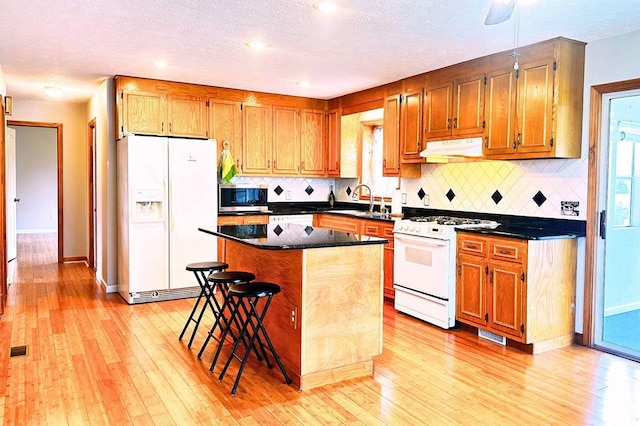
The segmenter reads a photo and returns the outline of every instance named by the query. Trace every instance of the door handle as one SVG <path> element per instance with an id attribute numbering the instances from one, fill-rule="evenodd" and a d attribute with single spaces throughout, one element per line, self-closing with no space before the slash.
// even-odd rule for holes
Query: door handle
<path id="1" fill-rule="evenodd" d="M 602 210 L 600 213 L 599 233 L 602 240 L 606 239 L 606 210 Z"/>
<path id="2" fill-rule="evenodd" d="M 20 202 L 20 198 L 14 198 L 14 202 Z"/>

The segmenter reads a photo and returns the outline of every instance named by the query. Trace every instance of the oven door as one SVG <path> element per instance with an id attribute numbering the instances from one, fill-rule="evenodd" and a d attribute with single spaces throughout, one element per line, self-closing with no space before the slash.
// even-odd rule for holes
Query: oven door
<path id="1" fill-rule="evenodd" d="M 451 296 L 452 276 L 454 267 L 450 250 L 450 241 L 396 233 L 394 237 L 394 284 L 416 292 L 436 297 L 447 301 Z"/>

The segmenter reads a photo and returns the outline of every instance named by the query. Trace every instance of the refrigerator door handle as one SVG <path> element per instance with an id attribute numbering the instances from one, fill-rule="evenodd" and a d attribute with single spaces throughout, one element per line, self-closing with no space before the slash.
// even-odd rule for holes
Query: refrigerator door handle
<path id="1" fill-rule="evenodd" d="M 174 202 L 175 198 L 174 196 L 173 189 L 172 180 L 169 180 L 169 214 L 170 228 L 170 232 L 173 232 L 175 227 L 174 216 Z"/>

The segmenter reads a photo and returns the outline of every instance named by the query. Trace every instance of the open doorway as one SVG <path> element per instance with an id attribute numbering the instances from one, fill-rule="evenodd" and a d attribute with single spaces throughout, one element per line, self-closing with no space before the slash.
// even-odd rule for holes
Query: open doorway
<path id="1" fill-rule="evenodd" d="M 96 210 L 96 185 L 95 174 L 97 161 L 96 152 L 96 118 L 93 118 L 88 124 L 88 212 L 88 255 L 87 266 L 95 270 L 95 255 L 97 251 L 96 244 L 96 223 L 97 225 Z"/>
<path id="2" fill-rule="evenodd" d="M 17 173 L 18 197 L 21 201 L 18 208 L 17 223 L 17 232 L 47 232 L 52 231 L 57 233 L 57 263 L 63 263 L 63 215 L 62 192 L 62 123 L 51 123 L 16 121 L 7 121 L 7 125 L 16 130 L 17 151 L 16 156 L 19 165 L 22 158 L 27 160 L 24 166 L 35 174 L 29 177 L 28 182 L 21 182 L 19 167 Z M 42 165 L 38 163 L 37 156 L 43 161 L 49 161 L 45 167 L 49 173 L 41 169 Z M 40 141 L 25 147 L 24 140 Z M 29 211 L 29 216 L 25 217 L 20 212 Z M 44 159 L 42 155 L 33 155 L 38 153 L 42 154 L 41 149 L 45 149 Z M 22 183 L 26 183 L 24 190 L 20 189 Z M 45 141 L 50 134 L 50 141 Z M 50 203 L 46 202 L 51 199 Z"/>

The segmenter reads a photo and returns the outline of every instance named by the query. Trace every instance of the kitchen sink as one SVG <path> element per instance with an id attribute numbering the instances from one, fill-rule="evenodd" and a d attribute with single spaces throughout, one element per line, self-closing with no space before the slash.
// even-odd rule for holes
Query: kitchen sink
<path id="1" fill-rule="evenodd" d="M 331 210 L 331 212 L 350 215 L 367 218 L 386 219 L 388 218 L 388 215 L 384 213 L 359 210 Z"/>

